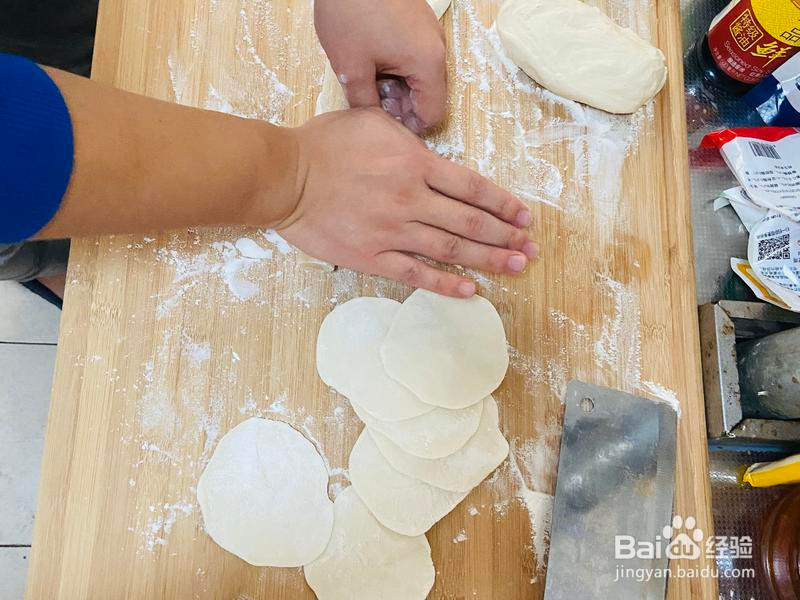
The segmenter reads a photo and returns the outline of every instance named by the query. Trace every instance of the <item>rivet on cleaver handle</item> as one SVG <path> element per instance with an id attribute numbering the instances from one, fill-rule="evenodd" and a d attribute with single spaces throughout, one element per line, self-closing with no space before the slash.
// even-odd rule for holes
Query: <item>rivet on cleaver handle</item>
<path id="1" fill-rule="evenodd" d="M 660 558 L 615 558 L 615 535 L 629 535 L 639 542 L 656 543 L 663 529 L 671 521 L 674 486 L 677 416 L 672 407 L 666 404 L 597 386 L 574 381 L 567 386 L 564 425 L 552 520 L 545 600 L 664 600 L 667 578 L 657 577 L 644 581 L 623 575 L 641 568 L 664 571 L 669 565 L 661 546 Z M 619 568 L 633 570 L 620 573 Z"/>

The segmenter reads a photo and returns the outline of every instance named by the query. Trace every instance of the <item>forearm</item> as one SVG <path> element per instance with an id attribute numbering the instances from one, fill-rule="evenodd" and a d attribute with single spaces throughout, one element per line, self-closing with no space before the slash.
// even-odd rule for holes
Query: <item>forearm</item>
<path id="1" fill-rule="evenodd" d="M 144 232 L 191 226 L 238 224 L 268 226 L 278 222 L 292 210 L 296 197 L 297 147 L 292 131 L 265 123 L 181 106 L 125 92 L 56 70 L 46 69 L 66 100 L 72 121 L 74 141 L 74 169 L 59 211 L 37 238 L 71 237 L 102 233 Z"/>

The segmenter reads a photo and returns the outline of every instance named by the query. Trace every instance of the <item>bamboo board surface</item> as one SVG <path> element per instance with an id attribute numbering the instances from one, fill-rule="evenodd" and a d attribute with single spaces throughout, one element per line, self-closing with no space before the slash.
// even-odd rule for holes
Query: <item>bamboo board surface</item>
<path id="1" fill-rule="evenodd" d="M 456 0 L 444 20 L 450 54 L 451 120 L 431 141 L 439 152 L 476 169 L 523 196 L 532 207 L 543 258 L 520 279 L 478 275 L 481 291 L 499 309 L 512 347 L 511 369 L 497 396 L 503 430 L 512 445 L 512 457 L 428 534 L 438 575 L 430 598 L 542 598 L 544 588 L 547 509 L 555 487 L 564 387 L 571 377 L 658 398 L 677 398 L 681 405 L 675 510 L 711 532 L 704 412 L 701 394 L 689 203 L 678 0 L 598 2 L 620 23 L 631 26 L 665 50 L 672 70 L 667 88 L 650 107 L 633 117 L 611 117 L 547 95 L 503 58 L 492 24 L 499 5 L 495 0 Z M 28 598 L 313 598 L 300 569 L 258 569 L 221 550 L 205 535 L 193 488 L 219 437 L 251 414 L 286 420 L 315 440 L 332 468 L 332 494 L 346 484 L 347 455 L 361 427 L 345 400 L 323 386 L 314 368 L 315 339 L 321 321 L 334 305 L 360 295 L 385 295 L 402 301 L 410 292 L 406 287 L 340 270 L 330 275 L 296 269 L 296 256 L 268 232 L 229 229 L 77 240 L 73 244 L 46 444 L 28 588 Z M 313 32 L 311 3 L 305 0 L 101 0 L 93 78 L 122 88 L 171 101 L 292 125 L 311 117 L 325 61 Z M 713 579 L 672 579 L 669 598 L 717 598 Z M 242 256 L 235 243 L 244 237 L 273 255 L 255 261 Z"/>

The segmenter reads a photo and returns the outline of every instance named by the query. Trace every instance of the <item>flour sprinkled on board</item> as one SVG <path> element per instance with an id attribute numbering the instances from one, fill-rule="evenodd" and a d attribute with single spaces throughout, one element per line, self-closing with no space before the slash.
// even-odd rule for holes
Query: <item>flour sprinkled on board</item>
<path id="1" fill-rule="evenodd" d="M 303 317 L 309 309 L 328 308 L 365 293 L 395 298 L 398 288 L 386 280 L 364 278 L 344 268 L 330 274 L 297 274 L 294 264 L 298 253 L 277 232 L 230 229 L 168 238 L 156 246 L 149 237 L 129 251 L 155 254 L 168 281 L 157 298 L 157 319 L 170 325 L 154 358 L 141 366 L 141 376 L 135 385 L 141 394 L 123 438 L 142 447 L 147 466 L 199 474 L 231 416 L 267 416 L 288 422 L 312 439 L 324 457 L 331 476 L 329 491 L 334 498 L 349 482 L 345 468 L 331 465 L 320 443 L 332 427 L 340 435 L 356 425 L 355 417 L 334 393 L 330 398 L 330 413 L 313 417 L 290 401 L 287 390 L 256 394 L 238 382 L 236 368 L 251 368 L 245 346 L 213 347 L 183 329 L 179 316 L 196 306 L 214 304 L 222 316 L 253 305 L 275 318 L 276 327 L 298 328 L 309 325 Z M 618 220 L 624 159 L 637 148 L 641 136 L 654 117 L 652 105 L 632 117 L 611 116 L 549 94 L 526 77 L 506 55 L 493 24 L 484 20 L 474 0 L 461 0 L 452 6 L 452 91 L 449 126 L 427 142 L 432 151 L 478 170 L 541 209 L 541 214 L 608 224 Z M 208 16 L 194 17 L 189 43 L 171 52 L 167 62 L 171 89 L 166 90 L 177 102 L 284 125 L 289 106 L 307 101 L 307 90 L 292 90 L 281 78 L 287 67 L 301 63 L 297 47 L 283 34 L 277 20 L 307 18 L 310 11 L 298 8 L 276 16 L 271 2 L 235 4 L 236 40 L 227 46 L 203 32 L 215 30 L 215 20 L 230 19 L 226 6 L 215 2 Z M 511 350 L 511 372 L 524 380 L 525 399 L 515 399 L 523 410 L 533 406 L 542 389 L 561 399 L 569 376 L 575 373 L 569 354 L 579 346 L 595 350 L 598 364 L 610 372 L 623 364 L 627 387 L 642 387 L 661 400 L 676 396 L 661 385 L 641 381 L 639 304 L 636 290 L 607 278 L 603 281 L 614 312 L 599 332 L 559 311 L 548 315 L 558 332 L 541 341 L 547 352 Z M 547 551 L 552 490 L 557 464 L 559 426 L 551 423 L 528 438 L 514 440 L 511 456 L 486 484 L 494 495 L 494 515 L 502 519 L 511 504 L 524 507 L 531 519 L 531 549 L 541 568 Z M 194 489 L 183 490 L 168 499 L 151 497 L 159 492 L 140 484 L 135 491 L 153 504 L 148 521 L 135 530 L 143 537 L 142 549 L 151 553 L 165 545 L 178 519 L 194 514 Z M 236 74 L 214 73 L 209 77 L 196 67 L 198 52 L 235 52 L 240 70 Z M 630 1 L 612 0 L 614 18 L 649 36 L 649 21 L 635 17 L 638 12 L 651 12 L 646 0 L 639 0 L 640 10 L 630 10 Z M 464 271 L 494 296 L 517 295 L 494 277 L 468 269 Z M 182 387 L 176 398 L 165 393 L 173 388 L 170 356 L 180 355 Z M 507 90 L 511 95 L 480 93 L 492 89 Z M 482 514 L 472 505 L 467 512 L 472 518 Z M 466 541 L 463 530 L 452 542 Z M 549 161 L 554 152 L 566 160 Z M 541 300 L 531 293 L 524 302 Z"/>
<path id="2" fill-rule="evenodd" d="M 544 573 L 549 545 L 553 497 L 542 490 L 533 479 L 534 471 L 538 472 L 547 467 L 527 463 L 526 460 L 538 461 L 540 459 L 529 454 L 525 460 L 521 459 L 516 448 L 518 440 L 513 441 L 508 458 L 484 484 L 489 487 L 494 497 L 493 511 L 497 517 L 504 518 L 512 502 L 517 502 L 528 514 L 530 521 L 530 548 L 537 565 L 531 581 L 533 583 Z M 557 467 L 553 465 L 554 472 Z"/>
<path id="3" fill-rule="evenodd" d="M 600 337 L 595 344 L 595 352 L 599 366 L 606 367 L 613 373 L 621 373 L 623 386 L 626 391 L 635 391 L 641 383 L 641 316 L 638 293 L 631 287 L 601 275 L 600 280 L 608 291 L 614 301 L 614 312 L 603 325 Z"/>
<path id="4" fill-rule="evenodd" d="M 165 476 L 189 474 L 188 480 L 195 482 L 210 457 L 217 442 L 230 423 L 230 404 L 236 400 L 232 390 L 237 381 L 234 361 L 221 361 L 209 343 L 194 338 L 184 329 L 166 331 L 152 358 L 142 365 L 140 379 L 132 386 L 139 399 L 124 422 L 121 441 L 125 445 L 134 445 L 140 449 L 140 460 L 131 466 L 131 473 L 145 469 L 148 474 L 163 472 Z M 126 474 L 129 489 L 136 486 L 138 498 L 149 503 L 146 521 L 129 526 L 129 531 L 141 539 L 137 553 L 141 558 L 167 545 L 170 534 L 181 519 L 194 515 L 196 503 L 194 484 L 186 489 L 173 489 L 167 493 L 137 483 L 137 478 Z M 236 415 L 271 417 L 287 422 L 303 433 L 319 450 L 332 477 L 331 492 L 333 496 L 348 482 L 346 468 L 331 465 L 325 453 L 318 426 L 332 420 L 341 428 L 351 427 L 351 421 L 342 406 L 332 406 L 330 415 L 318 420 L 308 414 L 305 407 L 291 408 L 287 391 L 278 392 L 273 398 L 258 399 L 246 388 L 244 403 L 237 406 Z M 170 357 L 180 356 L 180 381 L 177 393 L 170 392 L 175 375 Z"/>
<path id="5" fill-rule="evenodd" d="M 139 550 L 140 552 L 145 550 L 149 552 L 153 552 L 157 546 L 163 546 L 167 544 L 167 539 L 179 515 L 191 515 L 194 511 L 195 505 L 187 503 L 177 503 L 175 504 L 165 503 L 158 506 L 150 506 L 148 511 L 152 514 L 143 531 L 143 543 Z"/>
<path id="6" fill-rule="evenodd" d="M 531 529 L 531 546 L 537 561 L 537 567 L 536 574 L 531 582 L 535 582 L 536 576 L 544 573 L 547 553 L 549 546 L 551 521 L 553 501 L 553 496 L 535 489 L 535 483 L 530 483 L 531 475 L 529 469 L 534 467 L 519 460 L 516 450 L 512 448 L 509 457 L 510 471 L 517 484 L 516 495 L 529 514 Z"/>
<path id="7" fill-rule="evenodd" d="M 642 385 L 649 393 L 660 401 L 669 405 L 674 409 L 679 418 L 681 415 L 681 405 L 677 395 L 675 392 L 657 383 L 650 381 L 643 381 Z"/>
<path id="8" fill-rule="evenodd" d="M 174 275 L 171 288 L 163 293 L 163 297 L 158 306 L 158 316 L 163 318 L 185 298 L 189 291 L 201 284 L 210 276 L 216 276 L 222 279 L 231 297 L 237 301 L 249 300 L 259 295 L 262 290 L 260 285 L 250 278 L 250 273 L 260 262 L 272 259 L 273 255 L 271 250 L 262 248 L 253 239 L 241 237 L 234 242 L 224 240 L 212 241 L 205 249 L 198 251 L 197 246 L 186 248 L 170 245 L 156 249 L 156 259 L 173 267 Z"/>

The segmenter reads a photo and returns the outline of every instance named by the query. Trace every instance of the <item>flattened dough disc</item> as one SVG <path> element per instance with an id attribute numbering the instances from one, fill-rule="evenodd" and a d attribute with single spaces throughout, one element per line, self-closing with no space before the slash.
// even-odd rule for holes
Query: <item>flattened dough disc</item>
<path id="1" fill-rule="evenodd" d="M 319 600 L 425 600 L 436 578 L 429 545 L 424 535 L 412 537 L 401 535 L 384 527 L 372 515 L 351 486 L 342 491 L 337 497 L 334 504 L 334 526 L 330 541 L 322 555 L 304 567 L 304 573 L 307 581 Z"/>
<path id="2" fill-rule="evenodd" d="M 408 454 L 383 434 L 373 429 L 367 429 L 380 451 L 394 469 L 406 475 L 443 489 L 456 492 L 468 491 L 480 484 L 508 455 L 509 446 L 499 428 L 499 417 L 497 403 L 490 397 L 485 400 L 484 408 L 478 430 L 468 441 L 465 446 L 453 454 L 440 459 L 424 459 Z"/>
<path id="3" fill-rule="evenodd" d="M 219 442 L 197 485 L 197 495 L 207 532 L 220 546 L 256 566 L 294 567 L 308 563 L 322 553 L 330 537 L 333 524 L 333 504 L 327 496 L 328 473 L 323 461 L 313 445 L 292 427 L 282 422 L 252 417 L 230 430 Z"/>
<path id="4" fill-rule="evenodd" d="M 431 459 L 442 458 L 456 452 L 465 445 L 478 429 L 485 402 L 480 402 L 464 409 L 453 410 L 438 408 L 427 414 L 407 420 L 394 422 L 383 422 L 372 417 L 355 402 L 351 400 L 351 405 L 359 418 L 369 427 L 384 434 L 406 453 L 422 458 Z"/>
<path id="5" fill-rule="evenodd" d="M 316 355 L 317 369 L 323 381 L 353 401 L 374 418 L 389 422 L 412 418 L 431 412 L 435 407 L 420 401 L 407 389 L 386 374 L 380 356 L 380 347 L 401 304 L 395 301 L 383 298 L 364 297 L 351 300 L 337 307 L 324 319 L 318 335 Z"/>
<path id="6" fill-rule="evenodd" d="M 449 492 L 405 475 L 394 469 L 383 456 L 365 428 L 356 442 L 350 454 L 349 469 L 352 486 L 371 512 L 383 525 L 400 534 L 411 536 L 421 535 L 452 510 L 465 498 L 468 492 Z"/>
<path id="7" fill-rule="evenodd" d="M 453 299 L 424 290 L 417 290 L 406 299 L 398 312 L 381 348 L 382 361 L 388 375 L 409 389 L 423 402 L 453 409 L 469 406 L 486 397 L 498 387 L 504 378 L 509 361 L 505 332 L 498 313 L 489 301 L 479 296 L 468 299 Z"/>

